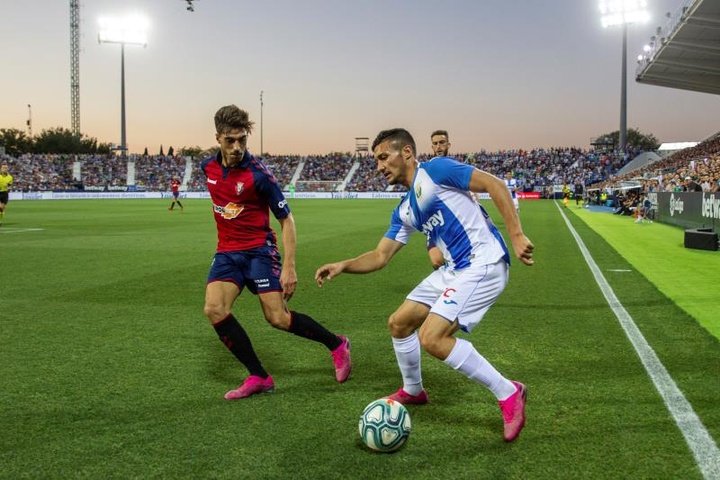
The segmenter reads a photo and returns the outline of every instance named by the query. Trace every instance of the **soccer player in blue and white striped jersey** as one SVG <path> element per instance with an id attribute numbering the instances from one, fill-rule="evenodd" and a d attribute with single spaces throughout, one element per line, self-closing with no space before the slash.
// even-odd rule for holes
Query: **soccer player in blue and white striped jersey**
<path id="1" fill-rule="evenodd" d="M 410 233 L 415 230 L 423 232 L 443 253 L 446 263 L 423 280 L 389 318 L 388 323 L 398 364 L 403 378 L 403 387 L 388 397 L 404 404 L 423 404 L 428 402 L 428 395 L 423 387 L 420 362 L 420 348 L 491 390 L 498 400 L 504 421 L 504 440 L 515 441 L 525 423 L 526 387 L 522 383 L 510 380 L 497 371 L 467 340 L 454 337 L 459 328 L 468 333 L 477 325 L 507 285 L 510 254 L 504 240 L 487 213 L 474 199 L 472 192 L 488 192 L 504 219 L 516 258 L 526 265 L 533 265 L 533 244 L 524 234 L 507 187 L 502 180 L 488 173 L 446 157 L 437 157 L 428 162 L 418 164 L 415 141 L 406 129 L 393 129 L 380 132 L 373 143 L 372 150 L 380 172 L 390 184 L 402 184 L 409 190 L 392 213 L 389 229 L 374 249 L 357 257 L 321 266 L 316 272 L 316 282 L 320 285 L 342 273 L 368 273 L 382 269 L 408 240 Z"/>
<path id="2" fill-rule="evenodd" d="M 510 192 L 516 211 L 519 212 L 519 202 L 517 196 L 517 180 L 513 176 L 512 171 L 507 171 L 505 175 L 505 179 L 504 180 L 507 187 Z"/>

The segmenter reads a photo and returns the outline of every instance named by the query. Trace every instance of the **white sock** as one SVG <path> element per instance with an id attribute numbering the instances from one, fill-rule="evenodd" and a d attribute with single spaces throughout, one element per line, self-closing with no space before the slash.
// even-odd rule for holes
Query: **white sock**
<path id="1" fill-rule="evenodd" d="M 410 336 L 402 339 L 392 338 L 393 345 L 398 365 L 400 369 L 403 380 L 403 388 L 409 395 L 418 395 L 423 389 L 421 371 L 421 350 L 417 332 L 413 332 Z"/>
<path id="2" fill-rule="evenodd" d="M 509 380 L 503 376 L 481 355 L 477 351 L 471 343 L 463 339 L 456 339 L 456 344 L 444 362 L 454 369 L 459 371 L 469 378 L 484 385 L 491 390 L 498 400 L 505 400 L 516 391 L 515 385 Z"/>

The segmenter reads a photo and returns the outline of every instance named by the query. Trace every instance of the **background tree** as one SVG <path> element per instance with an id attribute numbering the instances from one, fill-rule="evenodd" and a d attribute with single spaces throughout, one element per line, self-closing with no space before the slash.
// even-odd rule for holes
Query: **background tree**
<path id="1" fill-rule="evenodd" d="M 144 150 L 143 156 L 146 157 L 148 156 L 148 149 L 146 146 Z"/>
<path id="2" fill-rule="evenodd" d="M 164 156 L 164 152 L 162 144 L 160 145 L 159 156 Z"/>
<path id="3" fill-rule="evenodd" d="M 110 154 L 112 149 L 112 147 L 111 143 L 107 142 L 102 142 L 104 143 L 98 143 L 97 146 L 97 150 L 93 153 L 102 154 Z"/>
<path id="4" fill-rule="evenodd" d="M 185 146 L 187 147 L 182 147 L 180 150 L 180 154 L 183 156 L 189 156 L 192 158 L 198 157 L 202 154 L 203 150 L 200 146 L 195 146 L 189 147 Z"/>
<path id="5" fill-rule="evenodd" d="M 75 135 L 68 129 L 60 127 L 46 129 L 34 137 L 34 143 L 32 149 L 34 153 L 49 154 L 62 154 L 81 153 L 83 147 L 80 135 Z M 90 147 L 93 145 L 88 145 L 86 141 L 85 147 Z"/>
<path id="6" fill-rule="evenodd" d="M 174 155 L 174 150 L 172 146 L 170 146 L 168 150 L 168 156 L 173 157 Z"/>
<path id="7" fill-rule="evenodd" d="M 639 129 L 631 128 L 627 130 L 627 145 L 631 147 L 641 148 L 642 150 L 649 151 L 656 150 L 660 145 L 660 143 L 654 135 L 650 133 L 646 134 L 642 133 Z M 607 145 L 614 149 L 619 143 L 619 130 L 617 130 L 612 132 L 601 135 L 596 138 L 594 144 L 601 145 Z"/>
<path id="8" fill-rule="evenodd" d="M 33 138 L 31 149 L 34 153 L 49 154 L 85 154 L 106 153 L 110 153 L 110 144 L 106 143 L 99 143 L 95 137 L 89 137 L 83 134 L 76 135 L 67 128 L 59 127 L 44 130 L 39 134 Z"/>
<path id="9" fill-rule="evenodd" d="M 31 151 L 32 141 L 26 134 L 24 131 L 13 128 L 8 129 L 4 128 L 0 130 L 0 144 L 3 144 L 8 155 L 16 157 L 23 154 Z"/>

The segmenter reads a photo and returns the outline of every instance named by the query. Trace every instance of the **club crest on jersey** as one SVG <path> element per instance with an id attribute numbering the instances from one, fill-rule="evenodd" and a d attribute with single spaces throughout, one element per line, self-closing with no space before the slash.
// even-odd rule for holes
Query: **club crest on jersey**
<path id="1" fill-rule="evenodd" d="M 245 206 L 239 205 L 231 202 L 224 206 L 222 206 L 213 204 L 213 210 L 220 215 L 225 219 L 230 220 L 236 218 L 243 210 Z"/>
<path id="2" fill-rule="evenodd" d="M 422 193 L 422 189 L 421 185 L 418 185 L 415 190 L 415 194 L 417 199 L 418 199 L 421 197 Z"/>
<path id="3" fill-rule="evenodd" d="M 244 183 L 242 182 L 237 182 L 236 187 L 236 192 L 239 196 L 244 189 Z"/>

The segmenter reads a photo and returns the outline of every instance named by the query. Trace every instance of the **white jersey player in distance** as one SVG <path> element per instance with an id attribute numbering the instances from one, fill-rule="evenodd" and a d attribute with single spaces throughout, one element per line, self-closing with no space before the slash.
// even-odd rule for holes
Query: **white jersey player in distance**
<path id="1" fill-rule="evenodd" d="M 510 192 L 516 211 L 519 212 L 519 202 L 517 196 L 517 181 L 512 175 L 512 171 L 508 171 L 505 173 L 505 177 L 504 181 Z"/>
<path id="2" fill-rule="evenodd" d="M 412 231 L 421 231 L 441 250 L 445 258 L 445 265 L 434 271 L 412 290 L 401 305 L 387 320 L 404 385 L 389 397 L 404 404 L 423 404 L 428 402 L 428 396 L 422 384 L 420 347 L 461 373 L 491 390 L 498 400 L 504 421 L 504 440 L 515 441 L 525 423 L 526 386 L 521 383 L 509 380 L 494 368 L 467 340 L 454 337 L 459 328 L 469 333 L 477 325 L 507 285 L 510 254 L 502 237 L 488 215 L 474 199 L 472 192 L 487 192 L 504 219 L 516 259 L 527 265 L 533 265 L 533 244 L 524 234 L 507 187 L 502 180 L 488 173 L 446 157 L 436 157 L 430 162 L 418 163 L 414 139 L 406 129 L 393 129 L 380 132 L 373 143 L 372 150 L 380 172 L 390 184 L 401 184 L 410 189 L 391 214 L 390 227 L 374 249 L 356 257 L 321 266 L 316 272 L 316 281 L 319 286 L 342 273 L 368 273 L 382 269 L 407 242 Z"/>

